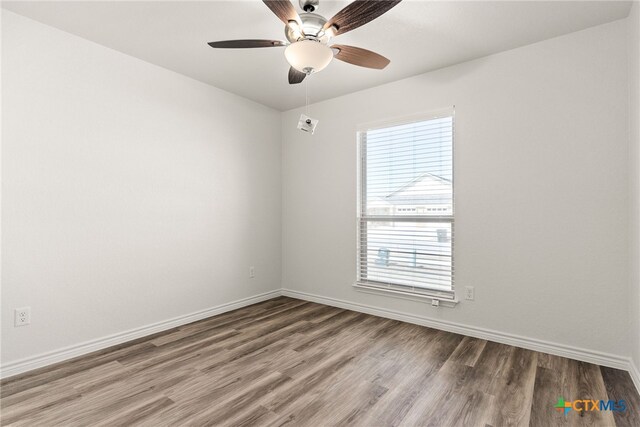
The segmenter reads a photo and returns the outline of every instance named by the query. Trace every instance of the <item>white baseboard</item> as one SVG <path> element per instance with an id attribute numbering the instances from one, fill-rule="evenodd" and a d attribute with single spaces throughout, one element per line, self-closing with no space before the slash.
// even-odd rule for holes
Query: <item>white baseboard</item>
<path id="1" fill-rule="evenodd" d="M 629 371 L 633 377 L 629 358 L 560 344 L 482 328 L 405 313 L 318 295 L 287 289 L 282 289 L 282 295 L 350 310 L 428 327 L 468 336 L 523 348 L 586 362 Z M 638 387 L 637 377 L 635 383 Z"/>
<path id="2" fill-rule="evenodd" d="M 39 368 L 87 354 L 92 352 L 140 338 L 203 319 L 277 297 L 281 295 L 280 289 L 238 300 L 193 313 L 123 332 L 100 338 L 39 355 L 8 363 L 0 367 L 0 378 L 7 378 Z"/>
<path id="3" fill-rule="evenodd" d="M 633 359 L 630 359 L 629 364 L 629 373 L 639 394 L 640 394 L 640 370 L 638 366 L 634 363 Z"/>
<path id="4" fill-rule="evenodd" d="M 628 371 L 640 394 L 640 371 L 630 358 L 560 344 L 452 322 L 433 319 L 427 317 L 403 313 L 396 311 L 288 289 L 280 289 L 228 303 L 197 312 L 101 338 L 9 363 L 0 367 L 0 378 L 7 378 L 39 368 L 50 365 L 153 334 L 280 296 L 286 296 L 405 322 L 505 344 L 595 364 Z"/>

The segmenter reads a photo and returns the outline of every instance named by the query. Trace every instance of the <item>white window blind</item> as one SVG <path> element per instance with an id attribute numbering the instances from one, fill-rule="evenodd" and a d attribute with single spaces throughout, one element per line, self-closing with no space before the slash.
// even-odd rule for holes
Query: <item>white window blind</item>
<path id="1" fill-rule="evenodd" d="M 453 276 L 453 246 L 454 224 L 453 187 L 453 113 L 449 113 L 423 117 L 406 122 L 365 129 L 358 132 L 359 152 L 358 279 L 358 285 L 404 293 L 424 295 L 447 299 L 454 299 Z"/>

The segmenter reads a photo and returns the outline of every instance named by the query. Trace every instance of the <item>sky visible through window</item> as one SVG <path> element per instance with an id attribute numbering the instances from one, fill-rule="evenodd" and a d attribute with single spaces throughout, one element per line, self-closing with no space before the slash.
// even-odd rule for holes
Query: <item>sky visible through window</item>
<path id="1" fill-rule="evenodd" d="M 417 179 L 425 173 L 429 173 L 441 178 L 452 181 L 452 117 L 444 117 L 420 122 L 367 131 L 367 147 L 366 151 L 368 200 L 384 197 Z"/>

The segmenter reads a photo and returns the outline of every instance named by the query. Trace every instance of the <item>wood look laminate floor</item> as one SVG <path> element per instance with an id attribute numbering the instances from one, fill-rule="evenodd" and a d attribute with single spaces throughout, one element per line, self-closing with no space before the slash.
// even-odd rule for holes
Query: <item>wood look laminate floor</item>
<path id="1" fill-rule="evenodd" d="M 312 426 L 334 425 L 383 426 L 553 426 L 557 425 L 640 426 L 640 398 L 626 372 L 327 306 L 281 297 L 174 329 L 3 381 L 1 385 L 1 425 L 32 426 L 154 426 L 199 425 Z M 552 408 L 560 395 L 566 399 L 625 400 L 629 409 L 619 413 L 604 411 L 560 414 Z"/>

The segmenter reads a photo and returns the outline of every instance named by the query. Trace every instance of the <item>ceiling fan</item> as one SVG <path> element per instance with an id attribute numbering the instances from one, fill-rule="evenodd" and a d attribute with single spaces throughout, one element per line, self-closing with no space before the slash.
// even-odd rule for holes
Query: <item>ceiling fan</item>
<path id="1" fill-rule="evenodd" d="M 302 83 L 306 76 L 324 69 L 334 58 L 351 64 L 374 69 L 383 69 L 389 64 L 390 60 L 374 52 L 361 48 L 338 44 L 329 45 L 330 40 L 334 37 L 357 28 L 377 18 L 398 4 L 402 0 L 355 0 L 328 20 L 315 12 L 320 0 L 299 0 L 300 7 L 306 12 L 299 15 L 289 0 L 263 0 L 266 6 L 280 19 L 285 23 L 285 34 L 288 41 L 274 40 L 259 40 L 253 39 L 220 41 L 207 43 L 214 48 L 248 48 L 285 47 L 285 57 L 291 66 L 289 71 L 288 78 L 290 84 Z"/>

